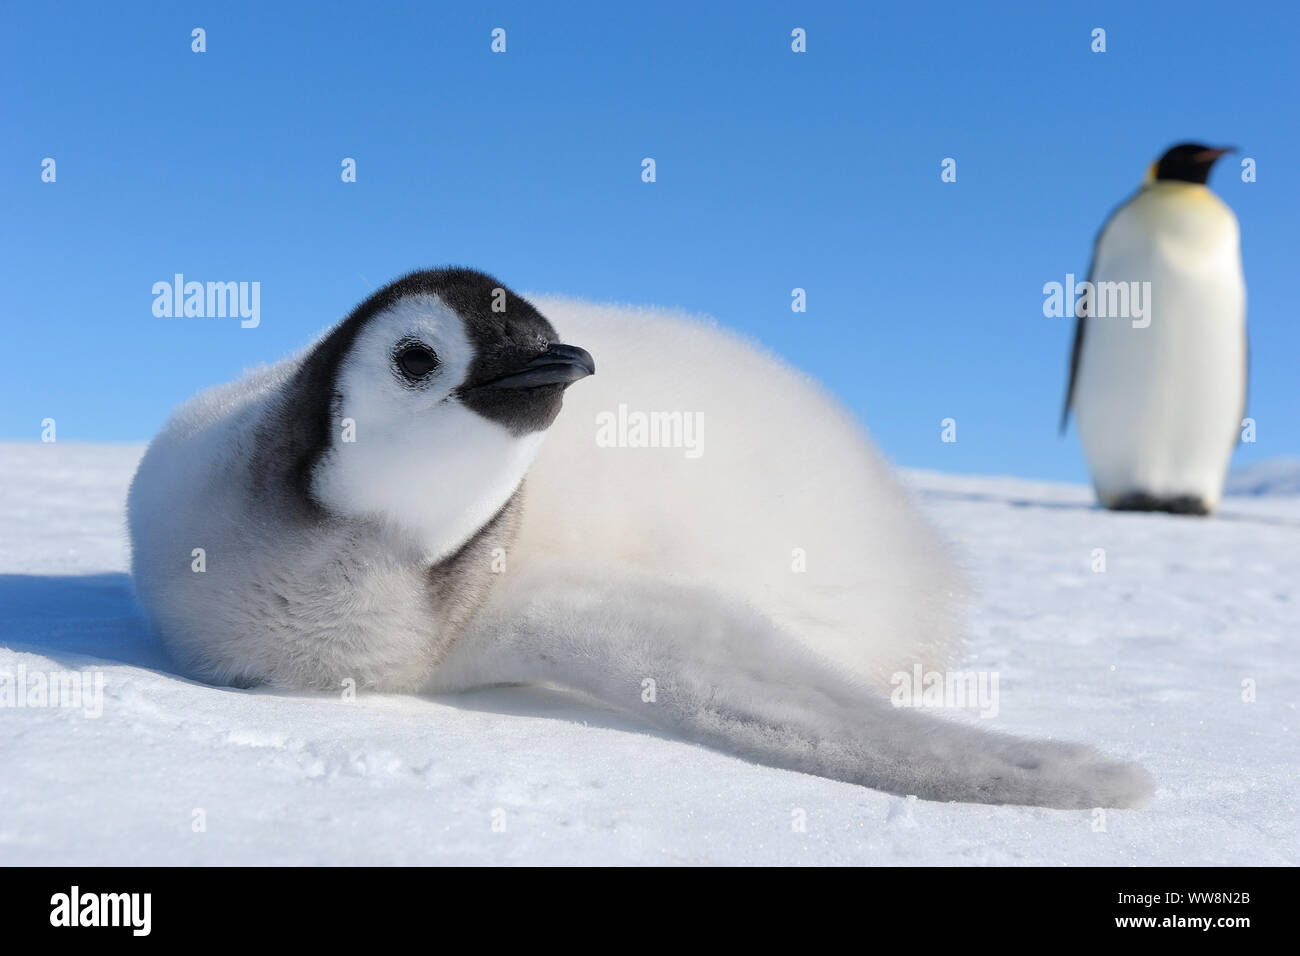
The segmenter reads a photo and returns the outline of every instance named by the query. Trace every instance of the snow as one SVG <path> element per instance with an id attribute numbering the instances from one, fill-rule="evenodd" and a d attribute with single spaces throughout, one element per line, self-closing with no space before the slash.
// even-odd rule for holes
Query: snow
<path id="1" fill-rule="evenodd" d="M 213 688 L 177 676 L 146 628 L 132 598 L 122 514 L 125 492 L 142 445 L 0 444 L 0 673 L 93 669 L 104 675 L 102 716 L 71 708 L 0 706 L 0 864 L 392 864 L 583 863 L 714 864 L 1294 864 L 1300 861 L 1296 806 L 1300 685 L 1300 464 L 1266 463 L 1234 479 L 1220 516 L 1208 519 L 1099 512 L 1083 486 L 914 472 L 905 475 L 919 505 L 949 536 L 976 583 L 966 668 L 1000 674 L 999 730 L 1079 739 L 1145 764 L 1159 784 L 1150 809 L 1104 814 L 910 801 L 846 784 L 768 768 L 650 733 L 584 701 L 537 689 L 496 689 L 446 699 L 377 695 L 356 698 Z M 1094 572 L 1095 548 L 1105 551 L 1105 572 Z"/>

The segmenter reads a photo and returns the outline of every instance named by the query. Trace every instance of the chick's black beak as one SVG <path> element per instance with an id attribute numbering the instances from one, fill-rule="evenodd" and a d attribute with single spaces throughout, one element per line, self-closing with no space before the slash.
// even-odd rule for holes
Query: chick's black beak
<path id="1" fill-rule="evenodd" d="M 595 373 L 594 359 L 586 350 L 575 346 L 555 343 L 550 345 L 545 351 L 517 370 L 481 384 L 479 388 L 492 389 L 524 389 L 550 385 L 566 386 Z"/>

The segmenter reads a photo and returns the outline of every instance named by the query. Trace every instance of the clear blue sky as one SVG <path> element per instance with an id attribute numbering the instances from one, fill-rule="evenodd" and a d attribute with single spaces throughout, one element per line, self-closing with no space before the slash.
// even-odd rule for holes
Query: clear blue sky
<path id="1" fill-rule="evenodd" d="M 1260 441 L 1239 450 L 1236 463 L 1300 452 L 1300 313 L 1294 300 L 1300 268 L 1300 123 L 1300 14 L 1295 3 L 885 4 L 695 4 L 336 4 L 303 11 L 260 3 L 6 4 L 0 36 L 0 276 L 4 287 L 0 438 L 37 439 L 42 418 L 56 418 L 59 440 L 144 440 L 185 396 L 298 348 L 379 285 L 412 268 L 461 263 L 493 272 L 516 289 L 685 307 L 745 332 L 828 384 L 860 416 L 896 463 L 955 471 L 1085 480 L 1076 437 L 1056 438 L 1071 320 L 1043 318 L 1043 283 L 1086 272 L 1094 231 L 1166 146 L 1185 139 L 1238 146 L 1258 163 L 1258 182 L 1244 184 L 1231 157 L 1210 181 L 1242 220 L 1254 361 L 1250 408 Z M 236 319 L 155 318 L 151 286 L 179 271 L 192 279 L 261 282 L 261 326 L 243 330 Z M 940 419 L 958 420 L 958 443 L 940 443 Z M 808 53 L 790 52 L 791 28 L 807 29 Z M 940 182 L 942 158 L 958 159 L 958 182 Z M 793 287 L 807 289 L 808 313 L 790 312 Z M 1090 30 L 1106 28 L 1108 52 L 1090 52 Z M 191 53 L 191 28 L 207 29 L 207 53 Z M 342 158 L 358 160 L 358 182 L 340 182 Z M 492 28 L 507 29 L 507 53 L 489 51 Z M 640 181 L 644 156 L 657 159 L 657 183 Z M 43 158 L 57 160 L 57 182 L 41 182 Z"/>

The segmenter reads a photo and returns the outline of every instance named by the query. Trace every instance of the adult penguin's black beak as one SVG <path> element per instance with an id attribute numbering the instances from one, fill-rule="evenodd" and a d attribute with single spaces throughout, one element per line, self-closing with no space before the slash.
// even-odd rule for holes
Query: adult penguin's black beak
<path id="1" fill-rule="evenodd" d="M 1194 159 L 1197 163 L 1209 166 L 1225 154 L 1237 151 L 1235 147 L 1224 147 L 1222 148 L 1208 148 L 1194 155 Z"/>

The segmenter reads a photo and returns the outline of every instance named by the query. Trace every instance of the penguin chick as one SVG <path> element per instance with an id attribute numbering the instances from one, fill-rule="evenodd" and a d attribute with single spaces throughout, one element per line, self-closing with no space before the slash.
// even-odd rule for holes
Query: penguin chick
<path id="1" fill-rule="evenodd" d="M 130 491 L 128 507 L 136 588 L 157 632 L 189 673 L 216 683 L 335 689 L 349 679 L 368 689 L 450 692 L 499 683 L 545 683 L 579 691 L 676 736 L 769 764 L 928 799 L 1077 807 L 1141 805 L 1151 790 L 1144 771 L 1081 746 L 1008 737 L 892 706 L 884 690 L 891 675 L 914 666 L 941 667 L 956 653 L 961 580 L 851 416 L 806 378 L 728 333 L 681 316 L 545 299 L 542 312 L 485 274 L 451 269 L 412 273 L 377 293 L 300 355 L 200 395 L 180 408 L 147 450 Z M 658 414 L 661 441 L 642 441 L 625 423 Z"/>
<path id="2" fill-rule="evenodd" d="M 1238 222 L 1230 209 L 1206 186 L 1213 163 L 1228 150 L 1182 143 L 1168 150 L 1151 168 L 1141 189 L 1109 218 L 1097 238 L 1088 285 L 1079 304 L 1061 431 L 1073 406 L 1081 440 L 1099 501 L 1107 508 L 1207 515 L 1217 507 L 1244 414 L 1247 383 L 1246 289 L 1242 270 Z"/>

